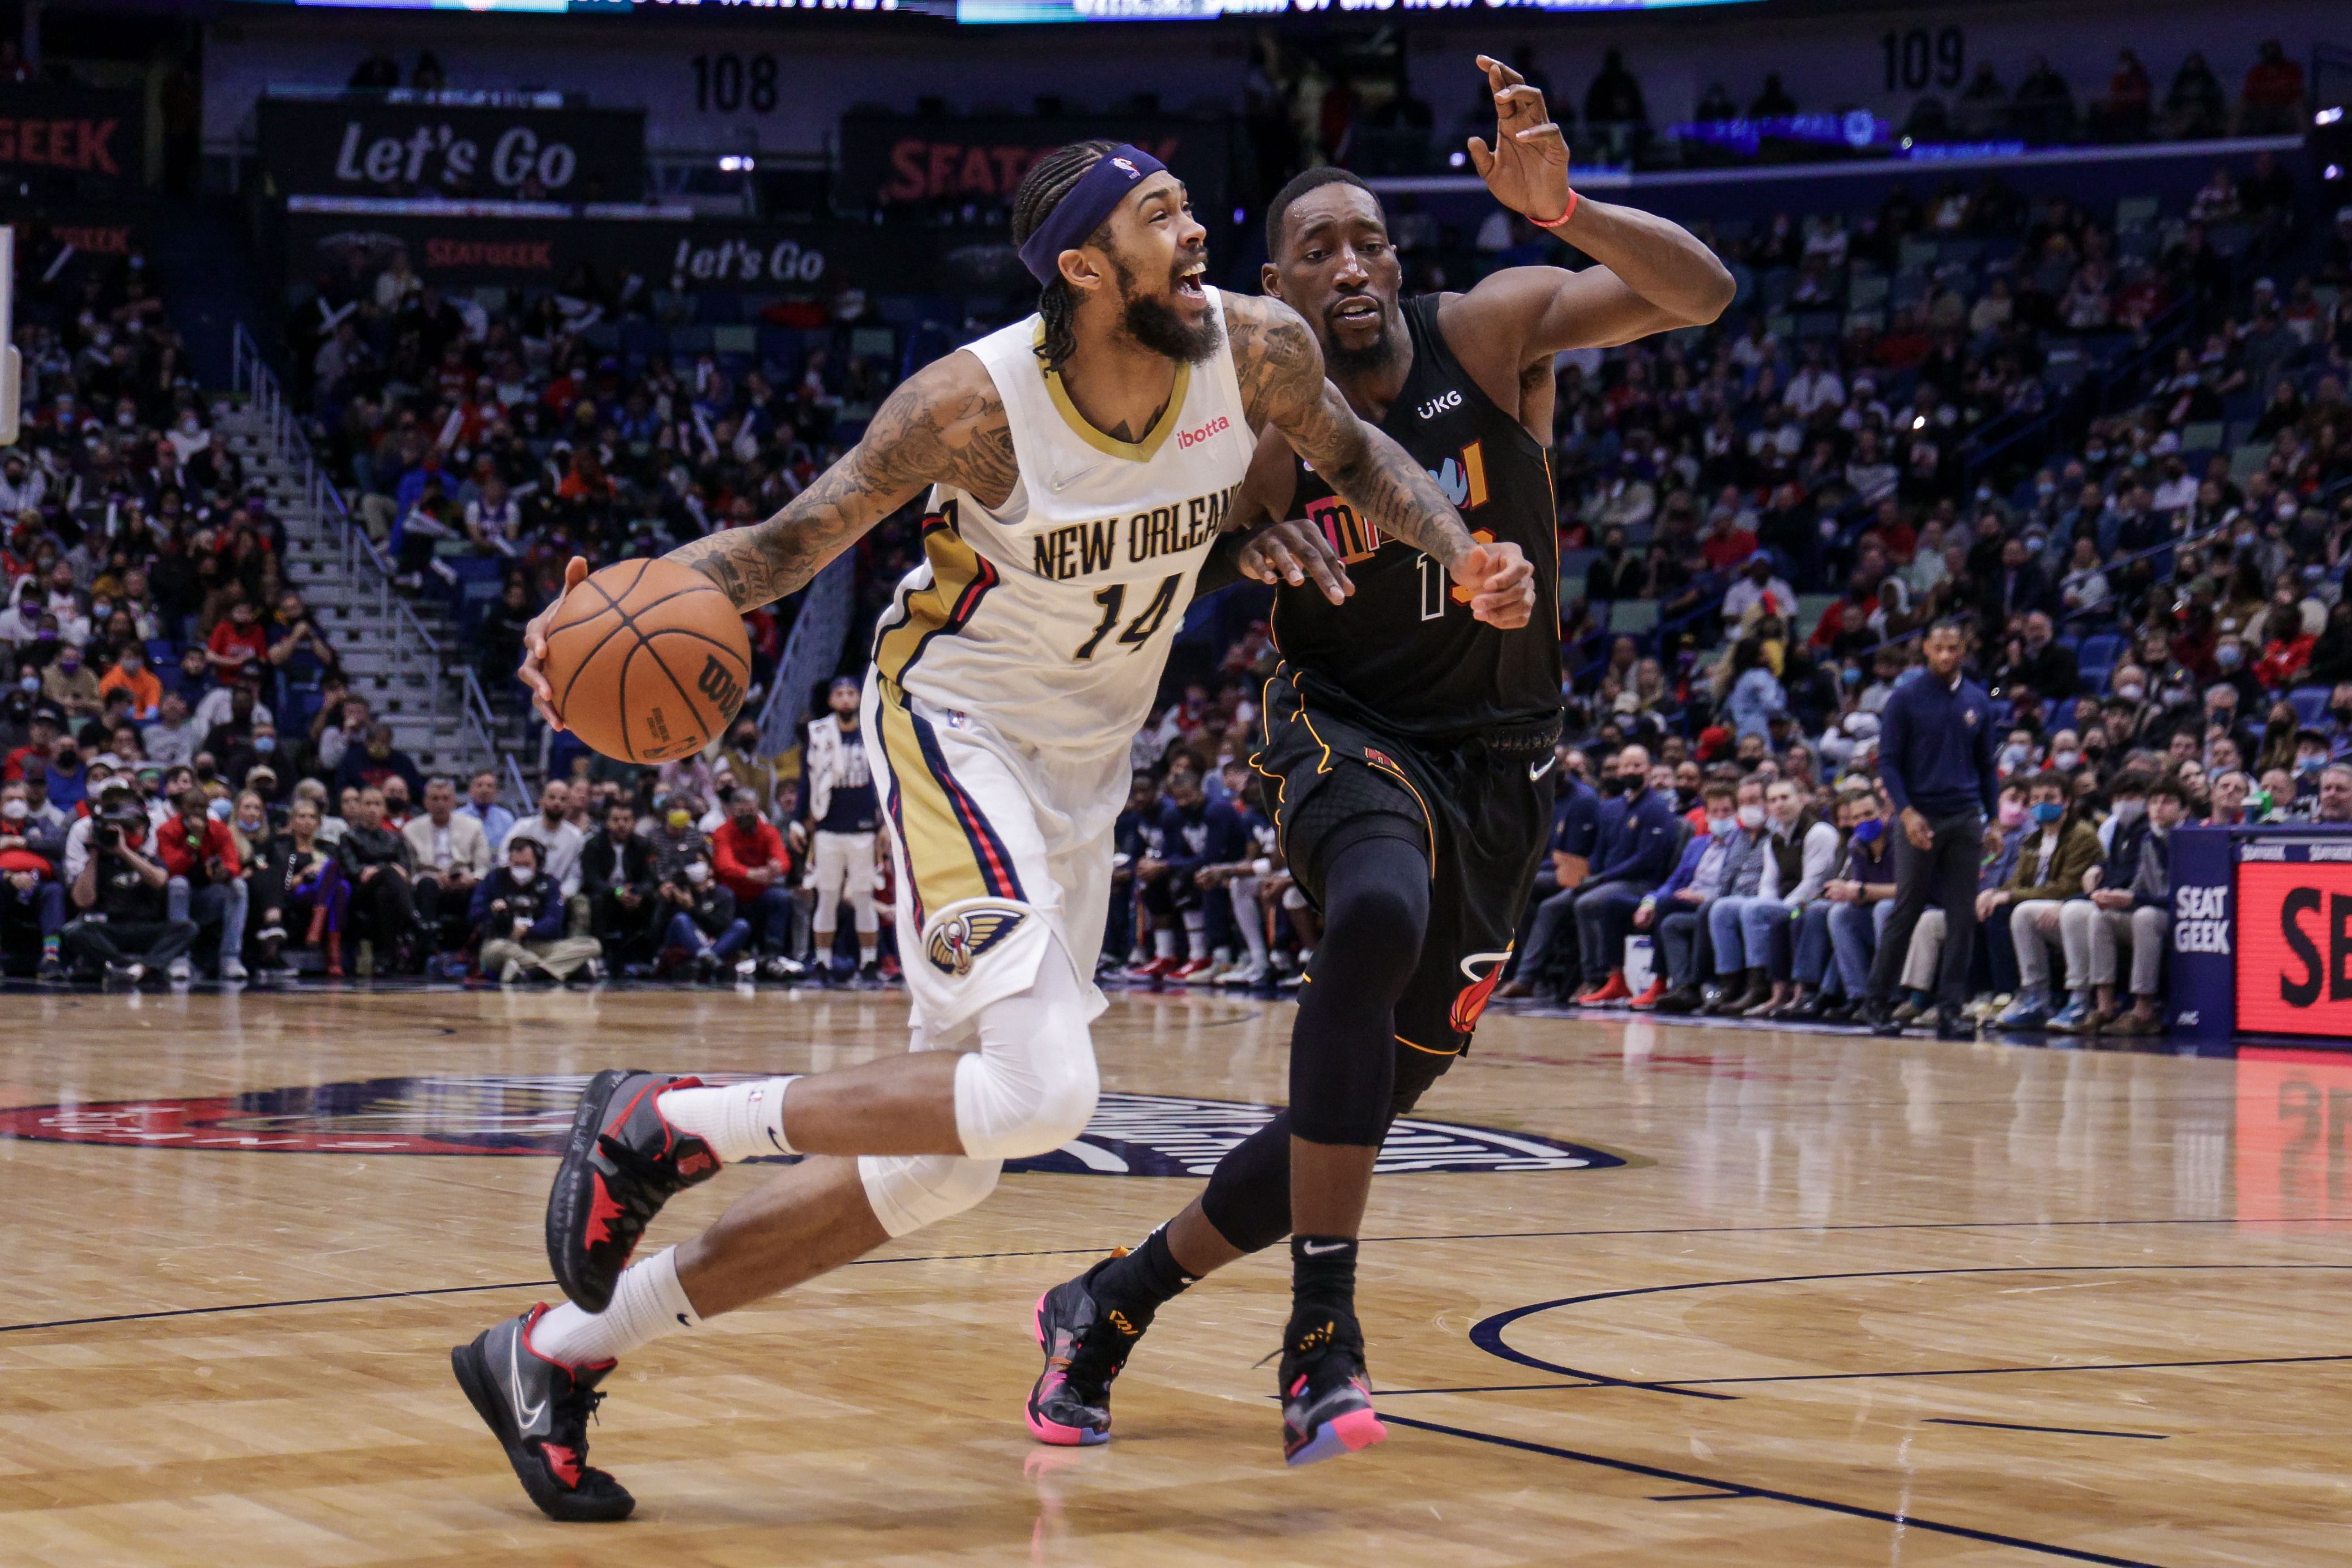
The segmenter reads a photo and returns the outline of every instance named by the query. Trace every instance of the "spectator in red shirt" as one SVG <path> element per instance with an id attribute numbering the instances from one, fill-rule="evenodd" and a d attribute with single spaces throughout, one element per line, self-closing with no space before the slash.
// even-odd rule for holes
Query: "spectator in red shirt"
<path id="1" fill-rule="evenodd" d="M 253 605 L 240 599 L 231 605 L 229 613 L 215 624 L 206 642 L 206 657 L 217 674 L 224 679 L 237 673 L 248 663 L 265 658 L 268 649 L 268 631 L 259 624 Z"/>
<path id="2" fill-rule="evenodd" d="M 2242 86 L 2241 134 L 2289 133 L 2299 130 L 2305 89 L 2302 68 L 2286 57 L 2280 40 L 2269 39 L 2260 46 L 2257 63 L 2249 70 Z"/>
<path id="3" fill-rule="evenodd" d="M 788 852 L 779 830 L 762 816 L 759 796 L 751 789 L 738 789 L 729 797 L 729 817 L 709 835 L 714 877 L 735 895 L 739 915 L 751 923 L 755 945 L 772 963 L 782 959 L 790 936 L 793 905 L 788 884 L 791 870 Z"/>
<path id="4" fill-rule="evenodd" d="M 1726 517 L 1707 537 L 1702 546 L 1702 551 L 1709 566 L 1719 573 L 1735 570 L 1755 555 L 1759 543 L 1754 531 L 1740 525 L 1735 517 Z"/>
<path id="5" fill-rule="evenodd" d="M 218 928 L 218 975 L 223 981 L 244 980 L 247 974 L 240 957 L 247 909 L 247 887 L 236 841 L 226 823 L 214 819 L 209 813 L 210 797 L 201 789 L 191 787 L 176 798 L 177 813 L 165 821 L 157 834 L 157 848 L 167 873 L 167 919 L 192 919 L 199 929 Z M 184 956 L 172 962 L 171 976 L 174 980 L 188 977 L 188 960 Z"/>
<path id="6" fill-rule="evenodd" d="M 2267 621 L 2267 638 L 2263 657 L 2255 666 L 2255 674 L 2265 687 L 2275 693 L 2295 685 L 2308 664 L 2316 639 L 2304 632 L 2301 611 L 2292 604 L 2273 607 Z"/>

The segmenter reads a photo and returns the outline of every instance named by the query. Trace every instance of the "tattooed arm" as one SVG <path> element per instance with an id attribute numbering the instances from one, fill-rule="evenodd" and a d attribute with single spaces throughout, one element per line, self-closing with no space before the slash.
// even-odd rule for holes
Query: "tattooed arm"
<path id="1" fill-rule="evenodd" d="M 678 548 L 667 559 L 694 567 L 719 585 L 744 612 L 798 591 L 873 526 L 933 483 L 952 484 L 992 507 L 1005 501 L 1018 475 L 1008 422 L 992 380 L 976 357 L 961 351 L 933 363 L 901 384 L 882 404 L 859 444 L 772 517 L 749 528 L 720 530 Z"/>
<path id="2" fill-rule="evenodd" d="M 1007 499 L 1019 475 L 1008 422 L 992 381 L 975 355 L 958 351 L 932 363 L 899 385 L 881 405 L 858 444 L 772 517 L 755 526 L 719 530 L 673 550 L 667 559 L 696 568 L 726 591 L 740 611 L 748 612 L 800 590 L 869 528 L 934 483 L 954 486 L 992 508 Z M 525 632 L 526 658 L 518 673 L 542 716 L 558 729 L 564 727 L 540 665 L 545 651 L 544 629 L 562 601 L 561 594 Z M 587 576 L 587 563 L 576 556 L 567 566 L 563 593 L 567 594 Z"/>
<path id="3" fill-rule="evenodd" d="M 1281 301 L 1225 292 L 1222 296 L 1238 381 L 1253 430 L 1274 427 L 1370 525 L 1436 559 L 1472 595 L 1471 609 L 1478 619 L 1507 627 L 1525 624 L 1533 601 L 1531 567 L 1514 546 L 1480 546 L 1426 471 L 1387 435 L 1360 420 L 1326 377 L 1318 340 L 1304 322 Z"/>

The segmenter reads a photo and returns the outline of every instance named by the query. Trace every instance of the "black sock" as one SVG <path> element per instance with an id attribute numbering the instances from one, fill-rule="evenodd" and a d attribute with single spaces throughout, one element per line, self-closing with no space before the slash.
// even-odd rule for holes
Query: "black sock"
<path id="1" fill-rule="evenodd" d="M 1294 1306 L 1285 1342 L 1286 1350 L 1297 1351 L 1355 1336 L 1353 1295 L 1359 1247 L 1355 1238 L 1296 1236 L 1291 1239 Z"/>
<path id="2" fill-rule="evenodd" d="M 1097 1296 L 1115 1301 L 1128 1310 L 1130 1318 L 1148 1322 L 1157 1308 L 1195 1282 L 1195 1277 L 1187 1275 L 1173 1257 L 1162 1227 L 1152 1231 L 1138 1248 L 1104 1264 L 1095 1273 L 1090 1288 Z"/>

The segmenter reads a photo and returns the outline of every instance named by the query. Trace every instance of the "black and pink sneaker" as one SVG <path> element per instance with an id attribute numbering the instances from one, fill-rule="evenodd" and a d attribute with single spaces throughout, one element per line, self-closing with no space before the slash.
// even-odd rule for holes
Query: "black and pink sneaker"
<path id="1" fill-rule="evenodd" d="M 1280 1364 L 1286 1463 L 1295 1468 L 1354 1452 L 1383 1441 L 1388 1433 L 1375 1413 L 1359 1333 L 1353 1323 L 1332 1320 L 1301 1336 L 1297 1345 L 1286 1348 Z"/>
<path id="2" fill-rule="evenodd" d="M 530 1346 L 529 1331 L 549 1309 L 541 1303 L 523 1315 L 501 1322 L 451 1353 L 452 1368 L 462 1389 L 501 1446 L 530 1499 L 551 1519 L 570 1523 L 625 1520 L 634 1508 L 634 1498 L 606 1472 L 588 1467 L 586 1426 L 604 1396 L 596 1386 L 615 1364 L 613 1360 L 572 1368 L 541 1355 Z"/>
<path id="3" fill-rule="evenodd" d="M 609 1069 L 593 1076 L 583 1093 L 548 1200 L 545 1228 L 547 1251 L 556 1279 L 570 1300 L 590 1312 L 603 1312 L 645 1229 L 670 1197 L 717 1174 L 722 1162 L 706 1141 L 674 1130 L 658 1111 L 658 1097 L 669 1089 L 700 1087 L 699 1079 Z"/>
<path id="4" fill-rule="evenodd" d="M 1105 1259 L 1076 1278 L 1052 1288 L 1038 1299 L 1034 1312 L 1034 1333 L 1047 1359 L 1027 1401 L 1024 1416 L 1031 1432 L 1042 1442 L 1060 1446 L 1094 1446 L 1108 1442 L 1110 1421 L 1108 1393 L 1148 1323 L 1122 1307 L 1104 1302 L 1090 1289 L 1095 1277 L 1110 1260 Z"/>

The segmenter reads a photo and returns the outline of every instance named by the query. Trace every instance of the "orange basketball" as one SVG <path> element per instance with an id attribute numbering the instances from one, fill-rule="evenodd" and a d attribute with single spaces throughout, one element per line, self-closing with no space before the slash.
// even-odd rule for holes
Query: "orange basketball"
<path id="1" fill-rule="evenodd" d="M 700 572 L 665 559 L 620 562 L 593 573 L 563 600 L 549 627 L 542 667 L 552 692 L 552 706 L 569 728 L 597 751 L 633 763 L 654 764 L 696 753 L 734 719 L 751 680 L 751 646 L 740 616 L 727 595 Z"/>

